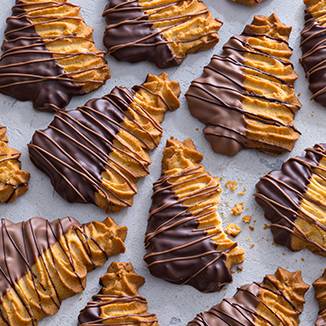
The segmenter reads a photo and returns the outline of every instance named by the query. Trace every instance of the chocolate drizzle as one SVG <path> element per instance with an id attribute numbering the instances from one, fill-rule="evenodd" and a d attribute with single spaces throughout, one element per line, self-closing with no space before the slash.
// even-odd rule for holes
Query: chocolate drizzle
<path id="1" fill-rule="evenodd" d="M 108 269 L 107 273 L 102 277 L 100 283 L 102 287 L 99 293 L 92 298 L 92 299 L 80 313 L 78 320 L 80 326 L 113 325 L 147 325 L 158 326 L 157 316 L 147 312 L 147 299 L 138 295 L 138 288 L 144 284 L 144 278 L 134 272 L 132 265 L 129 263 L 112 263 Z"/>
<path id="2" fill-rule="evenodd" d="M 188 323 L 188 326 L 244 326 L 264 325 L 276 326 L 277 325 L 299 325 L 299 316 L 302 311 L 304 301 L 303 298 L 304 294 L 309 288 L 301 279 L 291 285 L 290 291 L 294 291 L 297 296 L 300 300 L 296 303 L 294 298 L 289 297 L 288 291 L 284 291 L 283 284 L 279 284 L 278 281 L 283 281 L 278 278 L 280 272 L 294 275 L 298 273 L 291 273 L 279 268 L 275 275 L 266 275 L 262 283 L 255 282 L 238 288 L 237 293 L 231 298 L 223 299 L 221 303 L 217 304 L 208 311 L 198 314 L 194 320 Z M 278 304 L 272 302 L 271 306 L 267 301 L 269 296 L 278 298 Z M 284 306 L 288 315 L 279 314 L 282 306 Z M 300 286 L 300 293 L 298 289 Z"/>
<path id="3" fill-rule="evenodd" d="M 145 240 L 146 254 L 144 258 L 151 273 L 155 276 L 173 283 L 190 285 L 203 292 L 214 292 L 219 290 L 226 284 L 232 282 L 232 273 L 226 263 L 227 255 L 238 246 L 235 242 L 226 245 L 227 240 L 222 241 L 225 246 L 220 247 L 217 238 L 222 232 L 212 221 L 217 218 L 216 213 L 216 206 L 213 202 L 214 196 L 220 192 L 219 184 L 214 182 L 208 183 L 206 178 L 208 174 L 201 165 L 183 168 L 182 172 L 175 172 L 171 174 L 163 174 L 159 180 L 154 184 L 153 190 L 152 203 Z M 188 187 L 194 190 L 181 197 L 176 194 L 174 189 L 181 191 L 182 187 Z M 207 185 L 195 189 L 196 182 Z M 193 206 L 186 206 L 187 201 L 191 201 Z M 201 221 L 205 226 L 200 225 Z"/>
<path id="4" fill-rule="evenodd" d="M 192 42 L 203 42 L 203 47 L 210 47 L 217 43 L 218 39 L 217 33 L 218 29 L 206 32 L 195 39 L 180 41 L 177 36 L 172 40 L 167 39 L 163 34 L 178 26 L 181 26 L 195 17 L 206 16 L 209 12 L 206 6 L 203 10 L 191 12 L 191 5 L 194 3 L 187 0 L 182 0 L 172 1 L 168 3 L 156 3 L 153 6 L 148 3 L 141 3 L 137 0 L 110 0 L 103 13 L 106 20 L 107 25 L 104 36 L 104 44 L 108 49 L 108 53 L 112 55 L 119 60 L 133 62 L 137 62 L 146 60 L 155 63 L 158 67 L 163 68 L 179 65 L 184 60 L 184 55 L 178 55 L 170 45 L 174 43 L 189 45 Z M 189 10 L 181 11 L 185 4 L 189 5 Z M 178 8 L 177 13 L 171 11 L 174 6 Z M 154 26 L 157 23 L 162 24 L 160 28 Z M 196 47 L 192 52 L 199 50 L 198 43 Z M 162 14 L 171 10 L 166 17 Z M 207 40 L 203 39 L 207 36 Z"/>
<path id="5" fill-rule="evenodd" d="M 1 48 L 3 52 L 0 59 L 0 92 L 18 99 L 22 101 L 32 101 L 36 109 L 51 111 L 64 108 L 69 102 L 72 96 L 86 93 L 83 88 L 84 84 L 89 83 L 95 84 L 99 86 L 103 83 L 91 78 L 82 82 L 77 82 L 74 78 L 75 72 L 66 73 L 56 60 L 61 59 L 69 60 L 78 57 L 82 53 L 63 53 L 65 52 L 51 53 L 46 47 L 54 42 L 67 40 L 70 38 L 76 38 L 76 35 L 63 35 L 61 38 L 57 36 L 48 36 L 45 40 L 36 32 L 35 27 L 39 25 L 46 25 L 58 21 L 66 19 L 80 20 L 80 17 L 66 17 L 60 18 L 51 16 L 48 11 L 53 8 L 57 8 L 63 6 L 73 6 L 73 5 L 52 0 L 47 2 L 33 3 L 27 3 L 22 0 L 16 0 L 16 4 L 12 10 L 12 15 L 7 20 L 7 27 L 5 33 L 5 38 Z M 78 72 L 79 76 L 91 69 L 90 67 L 82 68 Z M 33 23 L 33 17 L 38 18 L 49 18 L 37 23 Z M 103 56 L 103 53 L 92 53 L 90 52 L 86 55 Z M 38 10 L 42 16 L 37 16 Z M 96 69 L 103 69 L 103 67 L 96 67 Z"/>
<path id="6" fill-rule="evenodd" d="M 159 122 L 150 116 L 147 104 L 143 98 L 135 100 L 135 96 L 139 90 L 156 101 L 156 112 L 162 111 L 164 116 L 165 110 L 170 109 L 168 99 L 160 95 L 160 90 L 152 91 L 150 85 L 156 82 L 151 80 L 146 85 L 136 86 L 130 91 L 123 87 L 116 87 L 107 95 L 102 98 L 89 100 L 85 105 L 69 112 L 58 112 L 47 129 L 35 131 L 29 150 L 31 159 L 35 165 L 48 174 L 55 189 L 63 198 L 70 202 L 93 203 L 107 210 L 113 209 L 112 205 L 113 201 L 118 208 L 130 206 L 132 197 L 137 191 L 135 183 L 138 177 L 148 175 L 149 159 L 145 153 L 156 147 L 162 132 Z M 103 174 L 106 170 L 113 179 L 105 183 Z M 102 204 L 96 200 L 99 193 L 104 197 L 106 203 Z M 127 188 L 126 192 L 131 199 L 121 196 L 124 184 Z M 111 188 L 120 183 L 122 186 L 116 191 Z M 124 165 L 121 156 L 125 157 L 128 163 Z M 166 96 L 168 92 L 162 85 L 156 84 L 163 88 Z M 141 135 L 145 135 L 149 140 L 145 142 Z M 135 165 L 140 172 L 134 171 Z M 148 76 L 149 79 L 158 77 Z M 158 106 L 161 101 L 165 104 Z M 143 125 L 138 123 L 140 118 Z M 121 133 L 126 136 L 123 139 Z M 139 129 L 133 130 L 132 127 Z"/>
<path id="7" fill-rule="evenodd" d="M 326 27 L 323 23 L 324 15 L 320 16 L 319 12 L 326 9 L 326 3 L 322 1 L 313 3 L 311 7 L 308 1 L 306 1 L 307 7 L 305 14 L 305 23 L 304 28 L 301 34 L 301 41 L 302 55 L 301 62 L 306 74 L 306 76 L 309 80 L 309 86 L 312 93 L 312 98 L 324 106 L 326 106 L 326 48 L 325 49 L 326 41 Z M 317 12 L 316 13 L 317 17 L 314 17 L 314 12 L 310 12 L 311 8 L 316 8 Z"/>
<path id="8" fill-rule="evenodd" d="M 285 55 L 273 55 L 272 47 L 277 44 L 282 45 L 287 52 L 292 54 L 287 41 L 290 29 L 280 23 L 279 19 L 274 15 L 268 18 L 256 16 L 252 24 L 246 27 L 242 35 L 233 37 L 224 45 L 222 55 L 214 55 L 209 65 L 205 67 L 202 76 L 192 82 L 186 96 L 191 114 L 205 124 L 204 135 L 211 145 L 214 151 L 227 155 L 234 155 L 244 148 L 256 148 L 277 153 L 289 150 L 288 145 L 274 142 L 270 139 L 276 138 L 278 132 L 273 130 L 268 132 L 261 130 L 264 128 L 277 128 L 287 130 L 295 140 L 299 134 L 291 122 L 282 119 L 282 110 L 292 118 L 300 106 L 296 98 L 285 100 L 275 97 L 275 92 L 267 92 L 263 95 L 264 87 L 262 87 L 262 92 L 258 92 L 255 84 L 251 89 L 246 86 L 246 77 L 251 83 L 272 83 L 273 87 L 292 91 L 295 78 L 292 65 Z M 292 75 L 285 76 L 273 74 L 273 66 L 281 66 L 283 70 L 292 69 Z M 249 120 L 260 129 L 260 136 L 253 137 L 254 132 L 248 131 Z M 263 109 L 270 107 L 275 111 L 280 109 L 280 114 L 265 114 Z M 245 110 L 244 101 L 250 101 L 252 107 L 257 106 L 256 110 Z M 270 62 L 270 73 L 266 66 L 260 64 L 258 60 Z M 273 30 L 278 31 L 279 35 L 275 36 Z M 269 49 L 267 41 L 272 43 Z M 246 56 L 253 57 L 246 61 Z M 295 142 L 290 140 L 291 145 L 291 148 Z M 249 41 L 256 39 L 256 43 Z M 265 28 L 269 29 L 265 34 Z M 267 135 L 262 136 L 263 131 Z"/>
<path id="9" fill-rule="evenodd" d="M 303 211 L 301 207 L 301 203 L 304 198 L 311 179 L 313 175 L 318 175 L 322 180 L 326 180 L 321 173 L 322 167 L 319 167 L 319 162 L 326 157 L 326 144 L 319 144 L 307 149 L 304 157 L 293 157 L 286 161 L 282 166 L 280 171 L 273 171 L 260 179 L 256 186 L 256 192 L 255 197 L 257 202 L 264 210 L 266 218 L 271 221 L 271 229 L 276 243 L 286 246 L 290 249 L 294 251 L 292 240 L 296 237 L 308 244 L 317 254 L 326 255 L 326 245 L 325 241 L 321 244 L 312 239 L 296 225 L 297 220 L 304 220 L 318 228 L 320 232 L 325 234 L 326 230 L 326 226 L 314 218 L 313 214 L 308 214 Z M 313 202 L 313 197 L 307 199 Z"/>

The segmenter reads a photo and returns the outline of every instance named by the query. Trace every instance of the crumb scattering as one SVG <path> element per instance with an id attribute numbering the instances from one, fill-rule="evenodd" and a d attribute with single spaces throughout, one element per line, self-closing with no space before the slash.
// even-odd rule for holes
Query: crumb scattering
<path id="1" fill-rule="evenodd" d="M 233 192 L 237 190 L 238 189 L 238 185 L 237 181 L 233 180 L 230 180 L 225 183 L 225 187 L 229 190 Z"/>
<path id="2" fill-rule="evenodd" d="M 244 217 L 243 215 L 242 221 L 247 224 L 249 224 L 251 222 L 252 218 L 252 216 L 250 215 L 245 215 Z"/>
<path id="3" fill-rule="evenodd" d="M 236 237 L 241 232 L 241 228 L 236 224 L 234 223 L 230 223 L 230 225 L 229 223 L 225 229 L 225 232 L 229 235 L 233 237 Z"/>
<path id="4" fill-rule="evenodd" d="M 231 212 L 233 216 L 237 216 L 241 215 L 244 209 L 244 203 L 243 202 L 235 204 L 233 208 L 232 207 Z"/>

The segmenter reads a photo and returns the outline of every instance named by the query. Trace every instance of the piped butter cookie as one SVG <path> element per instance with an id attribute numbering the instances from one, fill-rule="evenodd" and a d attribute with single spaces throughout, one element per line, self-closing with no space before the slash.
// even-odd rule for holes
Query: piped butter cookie
<path id="1" fill-rule="evenodd" d="M 83 291 L 86 285 L 86 277 L 87 273 L 98 267 L 103 265 L 109 256 L 121 253 L 125 250 L 124 244 L 127 228 L 118 226 L 112 219 L 108 218 L 101 222 L 95 221 L 82 225 L 73 218 L 67 217 L 52 221 L 39 217 L 35 217 L 23 222 L 14 223 L 6 219 L 0 220 L 0 267 L 1 271 L 0 292 L 0 325 L 7 325 L 12 326 L 23 325 L 28 326 L 37 325 L 40 320 L 57 312 L 63 300 Z"/>
<path id="2" fill-rule="evenodd" d="M 161 0 L 157 1 L 153 0 L 110 0 L 103 13 L 107 24 L 104 36 L 104 43 L 110 54 L 119 60 L 133 62 L 148 60 L 154 63 L 161 68 L 178 65 L 183 61 L 187 54 L 208 49 L 214 46 L 219 40 L 218 32 L 221 26 L 221 22 L 213 17 L 206 5 L 202 0 Z"/>
<path id="3" fill-rule="evenodd" d="M 222 222 L 216 211 L 219 201 L 221 190 L 218 178 L 212 177 L 201 163 L 203 157 L 201 153 L 197 151 L 192 141 L 188 139 L 182 142 L 172 138 L 167 141 L 163 156 L 161 178 L 154 184 L 152 202 L 145 239 L 146 254 L 144 258 L 151 273 L 155 276 L 176 284 L 188 284 L 203 292 L 212 292 L 220 290 L 224 285 L 232 281 L 232 271 L 233 267 L 242 263 L 244 259 L 244 250 L 238 246 L 235 242 L 228 238 L 222 227 Z"/>
<path id="4" fill-rule="evenodd" d="M 319 279 L 315 281 L 313 285 L 315 290 L 315 296 L 319 304 L 319 310 L 318 317 L 315 324 L 317 326 L 325 326 L 326 324 L 326 269 L 325 269 L 323 274 Z"/>
<path id="5" fill-rule="evenodd" d="M 265 217 L 271 222 L 271 229 L 276 243 L 283 245 L 294 251 L 298 251 L 306 248 L 317 254 L 326 256 L 326 144 L 319 144 L 311 148 L 306 148 L 304 156 L 298 156 L 291 158 L 284 163 L 280 170 L 273 171 L 260 179 L 256 186 L 256 192 L 255 197 L 257 202 L 263 209 L 265 213 Z"/>
<path id="6" fill-rule="evenodd" d="M 312 98 L 324 106 L 326 106 L 326 52 L 325 48 L 326 42 L 326 0 L 305 0 L 306 7 L 305 16 L 305 24 L 301 36 L 302 36 L 301 41 L 302 55 L 301 62 L 309 82 L 309 86 L 312 93 Z"/>
<path id="7" fill-rule="evenodd" d="M 85 105 L 69 112 L 63 111 L 57 113 L 47 129 L 36 131 L 29 146 L 30 157 L 34 164 L 48 175 L 56 191 L 69 202 L 92 203 L 107 211 L 112 210 L 117 211 L 132 204 L 133 198 L 137 191 L 136 183 L 138 179 L 147 175 L 150 162 L 149 151 L 158 146 L 163 131 L 160 125 L 166 111 L 178 109 L 179 105 L 178 97 L 180 93 L 179 84 L 175 81 L 170 81 L 166 73 L 157 76 L 149 74 L 145 82 L 141 85 L 134 86 L 131 91 L 124 87 L 116 87 L 107 95 L 102 98 L 89 100 Z"/>
<path id="8" fill-rule="evenodd" d="M 28 183 L 30 178 L 30 174 L 26 171 L 21 169 L 21 164 L 20 159 L 21 153 L 15 149 L 9 147 L 8 144 L 7 131 L 6 127 L 0 125 L 0 203 L 6 203 L 14 201 L 18 197 L 24 194 L 28 189 Z"/>
<path id="9" fill-rule="evenodd" d="M 222 302 L 214 306 L 208 311 L 198 314 L 194 320 L 188 323 L 188 326 L 260 326 L 264 325 L 275 326 L 286 325 L 299 326 L 299 318 L 302 312 L 305 300 L 304 296 L 309 287 L 303 280 L 300 272 L 290 272 L 282 268 L 278 268 L 274 274 L 266 275 L 262 283 L 254 282 L 247 285 L 241 286 L 233 297 L 223 299 Z"/>
<path id="10" fill-rule="evenodd" d="M 246 26 L 241 36 L 234 36 L 224 45 L 222 55 L 214 55 L 209 65 L 205 67 L 202 76 L 192 82 L 186 96 L 191 114 L 205 124 L 204 135 L 216 152 L 228 155 L 234 155 L 244 148 L 253 148 L 270 152 L 279 153 L 292 150 L 294 145 L 300 134 L 293 125 L 294 115 L 301 106 L 295 94 L 294 83 L 297 77 L 290 61 L 292 51 L 288 44 L 291 28 L 281 23 L 277 16 L 274 14 L 269 17 L 261 16 L 254 16 L 252 24 Z"/>
<path id="11" fill-rule="evenodd" d="M 35 108 L 42 110 L 55 110 L 65 108 L 72 96 L 86 94 L 100 87 L 109 77 L 109 71 L 104 57 L 104 53 L 96 48 L 92 38 L 93 30 L 84 21 L 80 15 L 80 8 L 70 3 L 66 0 L 17 0 L 12 10 L 12 15 L 8 17 L 0 60 L 0 92 L 22 101 L 32 101 Z"/>
<path id="12" fill-rule="evenodd" d="M 99 293 L 93 297 L 91 301 L 87 305 L 80 313 L 78 320 L 80 326 L 113 325 L 127 325 L 150 326 L 159 326 L 156 315 L 148 312 L 147 300 L 143 297 L 139 296 L 138 289 L 144 284 L 145 279 L 136 273 L 131 263 L 115 262 L 109 266 L 106 274 L 101 278 L 100 283 L 102 287 Z"/>

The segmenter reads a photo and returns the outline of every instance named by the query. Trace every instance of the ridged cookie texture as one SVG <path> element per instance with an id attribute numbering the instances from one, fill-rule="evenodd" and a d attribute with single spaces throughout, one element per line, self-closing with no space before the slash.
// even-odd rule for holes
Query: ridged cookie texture
<path id="1" fill-rule="evenodd" d="M 110 54 L 119 60 L 133 62 L 143 61 L 146 60 L 155 63 L 158 67 L 163 68 L 178 65 L 183 61 L 187 54 L 208 49 L 214 46 L 219 40 L 218 32 L 221 26 L 221 22 L 213 17 L 203 0 L 110 0 L 104 11 L 103 15 L 106 19 L 107 24 L 104 36 L 104 43 Z"/>
<path id="2" fill-rule="evenodd" d="M 205 124 L 204 135 L 211 145 L 214 151 L 227 155 L 234 155 L 244 148 L 253 148 L 270 152 L 279 153 L 292 150 L 294 145 L 300 134 L 293 125 L 294 115 L 301 106 L 295 94 L 294 85 L 297 76 L 290 61 L 292 51 L 288 44 L 291 28 L 281 23 L 277 16 L 274 14 L 269 17 L 261 16 L 254 16 L 252 24 L 246 26 L 241 36 L 234 36 L 224 45 L 222 55 L 214 55 L 209 65 L 205 67 L 202 76 L 192 82 L 186 96 L 191 114 Z"/>
<path id="3" fill-rule="evenodd" d="M 35 109 L 51 111 L 65 108 L 72 96 L 86 94 L 100 87 L 109 77 L 109 71 L 104 57 L 104 53 L 96 48 L 92 38 L 93 30 L 84 21 L 80 15 L 80 8 L 70 3 L 66 0 L 16 0 L 11 16 L 7 20 L 7 26 L 2 47 L 2 54 L 0 58 L 0 92 L 22 101 L 32 101 Z"/>
<path id="4" fill-rule="evenodd" d="M 155 276 L 176 284 L 187 284 L 203 292 L 212 292 L 220 290 L 224 285 L 232 281 L 232 268 L 242 263 L 244 259 L 244 251 L 224 233 L 221 220 L 216 211 L 219 201 L 221 190 L 218 178 L 211 176 L 201 163 L 203 157 L 201 153 L 197 151 L 192 141 L 188 139 L 182 142 L 172 138 L 167 141 L 163 156 L 161 177 L 153 186 L 152 204 L 145 239 L 146 254 L 144 258 L 151 273 Z"/>
<path id="5" fill-rule="evenodd" d="M 93 297 L 91 301 L 87 305 L 80 313 L 78 320 L 80 326 L 113 325 L 126 325 L 149 326 L 159 326 L 156 315 L 148 312 L 148 307 L 146 299 L 140 296 L 138 290 L 144 284 L 145 279 L 136 273 L 131 263 L 115 262 L 109 266 L 106 274 L 101 278 L 100 283 L 102 287 L 99 293 Z"/>
<path id="6" fill-rule="evenodd" d="M 188 323 L 188 326 L 268 326 L 279 326 L 283 325 L 292 326 L 298 326 L 300 314 L 302 313 L 304 302 L 304 296 L 309 287 L 303 280 L 301 276 L 301 272 L 290 272 L 282 268 L 278 268 L 274 274 L 266 275 L 262 283 L 254 282 L 247 285 L 241 286 L 233 297 L 223 299 L 221 303 L 217 304 L 208 311 L 198 314 L 194 320 Z"/>
<path id="7" fill-rule="evenodd" d="M 317 326 L 325 326 L 326 324 L 326 269 L 325 269 L 323 274 L 319 279 L 315 281 L 313 285 L 315 290 L 315 296 L 319 304 L 319 310 L 318 317 L 315 324 Z"/>
<path id="8" fill-rule="evenodd" d="M 326 42 L 326 0 L 303 0 L 306 6 L 305 15 L 305 24 L 301 36 L 301 41 L 302 55 L 301 62 L 309 82 L 309 86 L 312 93 L 312 98 L 324 106 L 326 106 L 326 52 L 325 48 Z"/>
<path id="9" fill-rule="evenodd" d="M 24 194 L 28 189 L 28 183 L 30 178 L 30 174 L 26 171 L 21 169 L 21 164 L 20 159 L 21 153 L 15 149 L 9 147 L 8 144 L 7 131 L 6 127 L 0 125 L 0 203 L 6 203 L 14 201 L 18 197 Z"/>
<path id="10" fill-rule="evenodd" d="M 62 111 L 57 113 L 47 129 L 36 131 L 29 146 L 30 157 L 34 164 L 48 175 L 56 191 L 69 202 L 92 203 L 108 211 L 117 211 L 132 204 L 133 198 L 137 191 L 136 183 L 138 179 L 147 175 L 150 162 L 149 151 L 158 146 L 163 131 L 160 125 L 166 111 L 178 109 L 180 91 L 178 82 L 169 80 L 167 74 L 163 73 L 158 76 L 149 74 L 145 82 L 141 85 L 134 86 L 131 91 L 124 87 L 116 87 L 107 95 L 102 98 L 89 100 L 85 105 L 69 112 Z"/>
<path id="11" fill-rule="evenodd" d="M 85 287 L 87 273 L 98 267 L 103 265 L 109 256 L 121 253 L 125 250 L 124 244 L 127 228 L 118 226 L 112 219 L 108 218 L 101 222 L 95 221 L 81 225 L 75 218 L 67 217 L 52 221 L 39 217 L 35 217 L 26 221 L 14 223 L 6 219 L 1 219 L 0 231 L 0 325 L 19 326 L 35 326 L 43 318 L 54 314 L 58 311 L 63 300 L 83 291 Z"/>
<path id="12" fill-rule="evenodd" d="M 306 148 L 304 156 L 300 156 L 292 157 L 283 164 L 280 170 L 273 171 L 260 179 L 256 186 L 256 192 L 255 197 L 257 202 L 263 209 L 265 213 L 265 217 L 271 222 L 271 229 L 276 243 L 283 245 L 294 251 L 298 251 L 306 248 L 319 255 L 326 256 L 326 144 L 319 144 L 311 148 Z"/>

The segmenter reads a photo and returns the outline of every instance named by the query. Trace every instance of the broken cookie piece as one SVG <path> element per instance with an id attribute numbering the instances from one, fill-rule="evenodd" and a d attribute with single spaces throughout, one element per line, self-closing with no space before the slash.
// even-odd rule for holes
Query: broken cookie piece
<path id="1" fill-rule="evenodd" d="M 86 285 L 86 277 L 87 273 L 104 264 L 108 257 L 124 252 L 125 248 L 124 244 L 127 228 L 118 226 L 112 219 L 108 218 L 101 222 L 95 221 L 81 225 L 75 218 L 67 217 L 51 221 L 38 216 L 26 221 L 14 223 L 6 219 L 1 219 L 0 230 L 0 264 L 2 275 L 0 286 L 0 324 L 13 326 L 20 325 L 37 325 L 38 321 L 46 317 L 57 313 L 63 300 L 83 291 Z"/>
<path id="2" fill-rule="evenodd" d="M 294 251 L 298 251 L 306 248 L 319 255 L 326 256 L 326 204 L 326 144 L 319 144 L 311 148 L 306 148 L 304 156 L 300 156 L 292 157 L 283 164 L 280 170 L 273 171 L 260 179 L 256 186 L 256 192 L 255 197 L 257 202 L 263 209 L 265 213 L 265 217 L 271 222 L 271 229 L 276 243 L 283 245 Z"/>
<path id="3" fill-rule="evenodd" d="M 202 76 L 192 82 L 186 96 L 191 114 L 205 124 L 204 135 L 211 145 L 214 151 L 227 155 L 234 155 L 244 148 L 252 148 L 268 152 L 279 153 L 286 151 L 291 151 L 300 134 L 293 125 L 294 118 L 301 105 L 295 94 L 294 83 L 297 77 L 290 59 L 292 51 L 288 43 L 291 27 L 284 25 L 274 13 L 270 17 L 256 16 L 251 24 L 246 26 L 241 36 L 234 36 L 224 45 L 222 55 L 214 55 L 209 65 L 205 67 Z"/>
<path id="4" fill-rule="evenodd" d="M 45 130 L 38 130 L 34 133 L 32 141 L 29 145 L 30 157 L 34 164 L 48 175 L 56 191 L 69 202 L 93 203 L 107 211 L 116 211 L 132 205 L 133 198 L 137 191 L 136 183 L 138 179 L 147 175 L 150 163 L 149 152 L 158 146 L 163 132 L 160 125 L 163 120 L 166 111 L 173 111 L 179 107 L 180 88 L 178 82 L 169 80 L 167 74 L 163 73 L 158 76 L 149 74 L 145 82 L 141 85 L 134 86 L 131 91 L 124 87 L 116 87 L 107 95 L 102 98 L 89 100 L 85 105 L 69 112 L 62 111 L 56 114 L 53 120 Z"/>
<path id="5" fill-rule="evenodd" d="M 114 262 L 109 267 L 106 274 L 101 278 L 100 283 L 102 287 L 99 293 L 93 297 L 91 301 L 87 305 L 80 313 L 78 320 L 80 326 L 95 325 L 120 325 L 159 326 L 156 315 L 148 312 L 147 300 L 143 297 L 139 296 L 138 289 L 144 284 L 145 279 L 136 273 L 131 263 Z"/>
<path id="6" fill-rule="evenodd" d="M 315 324 L 317 326 L 325 326 L 326 324 L 326 269 L 325 269 L 323 274 L 319 279 L 315 281 L 313 285 L 315 290 L 315 297 L 319 304 L 319 308 L 318 317 Z"/>
<path id="7" fill-rule="evenodd" d="M 221 26 L 221 22 L 213 17 L 205 3 L 201 0 L 163 0 L 159 1 L 137 0 L 133 1 L 117 0 L 110 0 L 103 13 L 107 24 L 104 36 L 104 43 L 107 48 L 109 53 L 117 59 L 122 61 L 137 62 L 146 60 L 155 63 L 159 68 L 164 68 L 181 64 L 187 54 L 208 49 L 214 46 L 219 40 L 218 32 Z"/>
<path id="8" fill-rule="evenodd" d="M 278 268 L 274 274 L 266 275 L 262 283 L 254 282 L 247 285 L 241 286 L 233 297 L 223 299 L 221 303 L 217 304 L 208 311 L 198 314 L 193 321 L 189 322 L 187 326 L 226 326 L 230 325 L 235 326 L 242 325 L 259 326 L 263 325 L 276 326 L 284 325 L 299 326 L 299 318 L 303 310 L 304 302 L 304 296 L 309 287 L 303 280 L 301 276 L 301 272 L 290 272 L 282 268 Z"/>
<path id="9" fill-rule="evenodd" d="M 188 284 L 203 292 L 212 292 L 220 290 L 224 285 L 232 281 L 231 267 L 241 264 L 244 259 L 244 250 L 228 238 L 222 227 L 222 222 L 216 211 L 219 201 L 221 190 L 218 178 L 212 177 L 201 163 L 203 156 L 195 147 L 192 141 L 188 139 L 182 142 L 172 138 L 167 141 L 163 156 L 161 177 L 153 186 L 152 204 L 145 239 L 146 254 L 144 258 L 151 273 L 155 276 L 176 284 Z"/>
<path id="10" fill-rule="evenodd" d="M 7 20 L 7 26 L 2 47 L 3 52 L 0 58 L 0 92 L 22 101 L 32 101 L 35 109 L 51 111 L 65 108 L 69 102 L 72 96 L 86 94 L 100 87 L 109 77 L 109 71 L 104 57 L 104 53 L 96 48 L 93 39 L 93 30 L 84 21 L 80 15 L 80 8 L 70 3 L 66 0 L 16 0 L 11 16 Z"/>
<path id="11" fill-rule="evenodd" d="M 30 178 L 30 174 L 26 171 L 21 169 L 21 165 L 20 160 L 21 153 L 14 149 L 9 147 L 8 144 L 7 131 L 6 127 L 0 125 L 0 203 L 6 203 L 14 201 L 18 197 L 24 194 L 28 189 L 28 183 Z"/>
<path id="12" fill-rule="evenodd" d="M 326 57 L 325 49 L 326 39 L 326 0 L 305 0 L 306 9 L 305 12 L 305 23 L 304 28 L 301 34 L 301 42 L 302 54 L 301 63 L 304 69 L 309 82 L 309 86 L 312 93 L 312 98 L 324 106 L 326 106 L 326 67 L 325 63 Z"/>

